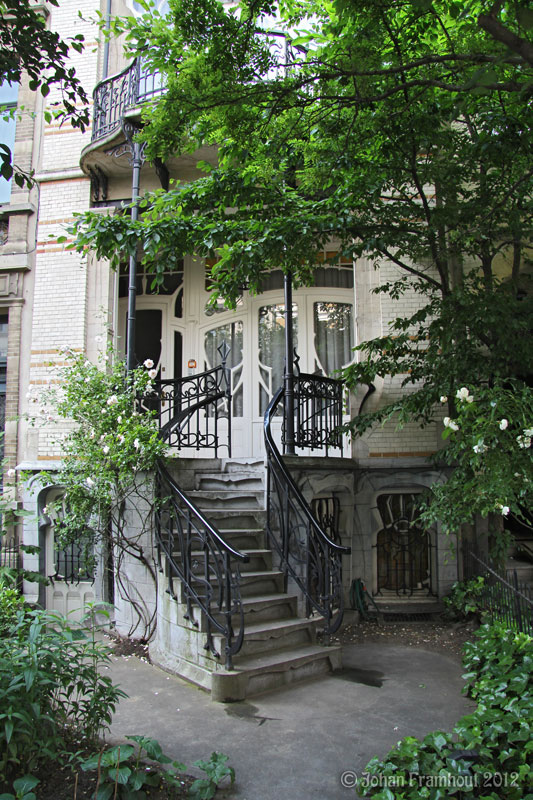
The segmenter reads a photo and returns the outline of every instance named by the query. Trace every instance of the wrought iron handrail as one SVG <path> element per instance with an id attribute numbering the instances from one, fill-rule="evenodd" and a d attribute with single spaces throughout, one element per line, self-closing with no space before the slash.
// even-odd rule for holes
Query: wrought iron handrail
<path id="1" fill-rule="evenodd" d="M 183 378 L 153 381 L 151 390 L 140 399 L 141 408 L 150 411 L 156 411 L 159 422 L 161 436 L 168 445 L 180 449 L 187 447 L 195 449 L 213 449 L 216 458 L 220 447 L 226 447 L 231 458 L 231 391 L 229 370 L 226 366 L 226 359 L 222 356 L 222 363 L 218 366 L 200 373 Z M 219 424 L 221 418 L 227 418 L 227 441 L 221 443 Z"/>
<path id="2" fill-rule="evenodd" d="M 268 406 L 264 419 L 264 432 L 268 471 L 267 480 L 267 531 L 271 546 L 278 556 L 280 569 L 285 573 L 286 579 L 292 578 L 303 593 L 308 617 L 315 611 L 325 619 L 324 632 L 326 640 L 340 627 L 344 608 L 341 556 L 351 554 L 351 548 L 337 544 L 322 529 L 287 468 L 272 435 L 271 424 L 277 408 L 284 394 L 283 389 L 279 389 Z"/>
<path id="3" fill-rule="evenodd" d="M 342 434 L 340 430 L 342 423 L 343 401 L 343 385 L 342 381 L 315 374 L 302 373 L 298 371 L 294 378 L 294 391 L 296 416 L 295 433 L 295 446 L 312 449 L 324 449 L 327 457 L 329 448 L 342 449 Z"/>
<path id="4" fill-rule="evenodd" d="M 239 563 L 249 563 L 249 555 L 233 548 L 204 514 L 177 484 L 160 460 L 156 469 L 156 488 L 158 500 L 155 507 L 156 541 L 159 559 L 164 554 L 167 562 L 168 592 L 177 600 L 172 580 L 177 577 L 181 581 L 182 601 L 186 606 L 185 618 L 198 628 L 194 615 L 194 605 L 200 610 L 206 625 L 206 648 L 217 658 L 221 657 L 214 646 L 213 634 L 218 632 L 225 640 L 225 669 L 232 670 L 232 658 L 241 648 L 244 635 L 244 613 L 241 596 Z"/>

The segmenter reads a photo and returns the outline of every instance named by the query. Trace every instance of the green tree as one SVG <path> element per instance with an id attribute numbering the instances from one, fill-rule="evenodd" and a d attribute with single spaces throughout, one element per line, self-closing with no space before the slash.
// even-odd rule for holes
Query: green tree
<path id="1" fill-rule="evenodd" d="M 158 103 L 145 108 L 142 134 L 150 158 L 195 151 L 200 146 L 217 148 L 201 179 L 144 197 L 140 220 L 85 214 L 76 223 L 77 248 L 93 247 L 101 257 L 111 255 L 115 263 L 142 241 L 147 265 L 158 283 L 166 266 L 187 251 L 218 258 L 212 270 L 213 285 L 232 305 L 245 284 L 259 292 L 264 273 L 275 267 L 290 271 L 296 283 L 312 283 L 318 253 L 332 238 L 340 241 L 343 254 L 390 262 L 398 267 L 398 280 L 380 288 L 398 299 L 414 287 L 421 301 L 417 313 L 398 318 L 383 337 L 360 345 L 357 363 L 345 372 L 351 386 L 377 377 L 405 374 L 403 399 L 352 421 L 355 433 L 389 417 L 430 421 L 440 396 L 449 396 L 452 418 L 457 388 L 508 382 L 527 392 L 533 369 L 530 341 L 531 300 L 530 285 L 533 169 L 531 131 L 532 121 L 531 13 L 525 4 L 415 0 L 399 3 L 394 0 L 285 0 L 281 3 L 246 0 L 230 11 L 215 0 L 170 0 L 171 21 L 148 14 L 137 20 L 117 20 L 114 30 L 125 32 L 131 54 L 142 56 L 163 74 L 168 90 Z M 509 485 L 509 496 L 497 502 L 519 508 L 519 489 Z"/>
<path id="2" fill-rule="evenodd" d="M 40 92 L 45 98 L 54 84 L 61 87 L 61 105 L 54 112 L 59 119 L 69 119 L 72 125 L 83 129 L 89 124 L 88 98 L 72 67 L 68 63 L 70 49 L 82 52 L 84 38 L 82 34 L 77 34 L 67 40 L 62 40 L 58 33 L 48 29 L 45 17 L 39 7 L 26 0 L 0 0 L 0 82 L 20 83 L 24 74 L 28 76 L 30 89 Z M 0 175 L 8 180 L 13 176 L 12 154 L 6 145 L 0 144 Z M 15 179 L 20 186 L 29 178 L 25 174 L 15 170 Z M 51 5 L 59 6 L 58 0 L 47 0 Z M 46 112 L 51 120 L 53 114 Z"/>

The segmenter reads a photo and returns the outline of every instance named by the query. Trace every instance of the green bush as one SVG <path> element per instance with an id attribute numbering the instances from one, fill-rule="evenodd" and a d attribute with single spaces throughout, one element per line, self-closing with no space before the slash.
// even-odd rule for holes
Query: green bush
<path id="1" fill-rule="evenodd" d="M 16 589 L 8 585 L 0 578 L 0 638 L 8 635 L 11 627 L 16 623 L 18 612 L 23 610 L 25 605 L 24 600 Z"/>
<path id="2" fill-rule="evenodd" d="M 466 692 L 478 702 L 474 712 L 461 718 L 451 733 L 439 732 L 430 733 L 421 741 L 413 737 L 406 737 L 382 760 L 375 758 L 368 764 L 357 786 L 360 796 L 383 800 L 438 800 L 442 798 L 497 800 L 533 800 L 533 782 L 531 725 L 533 721 L 533 639 L 525 634 L 509 631 L 502 624 L 482 625 L 476 633 L 476 641 L 465 645 Z"/>
<path id="3" fill-rule="evenodd" d="M 485 580 L 483 576 L 479 576 L 470 580 L 462 582 L 456 582 L 452 585 L 450 593 L 444 600 L 447 611 L 451 613 L 454 617 L 466 617 L 472 614 L 480 613 L 482 606 L 480 602 L 486 589 L 485 584 Z"/>
<path id="4" fill-rule="evenodd" d="M 19 610 L 9 636 L 0 637 L 0 783 L 31 772 L 44 760 L 57 758 L 66 749 L 70 731 L 77 728 L 88 740 L 94 740 L 110 722 L 117 702 L 125 694 L 113 684 L 110 678 L 100 674 L 99 667 L 109 659 L 106 648 L 94 639 L 94 629 L 72 624 L 59 614 L 39 610 L 29 611 Z"/>

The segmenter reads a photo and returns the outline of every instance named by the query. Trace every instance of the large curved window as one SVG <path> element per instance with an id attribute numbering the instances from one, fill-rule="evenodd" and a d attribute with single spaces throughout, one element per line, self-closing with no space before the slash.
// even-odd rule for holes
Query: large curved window
<path id="1" fill-rule="evenodd" d="M 317 361 L 316 366 L 318 371 L 326 375 L 335 377 L 334 373 L 349 363 L 352 359 L 353 337 L 353 327 L 352 304 L 335 302 L 315 302 L 313 307 L 315 347 Z"/>

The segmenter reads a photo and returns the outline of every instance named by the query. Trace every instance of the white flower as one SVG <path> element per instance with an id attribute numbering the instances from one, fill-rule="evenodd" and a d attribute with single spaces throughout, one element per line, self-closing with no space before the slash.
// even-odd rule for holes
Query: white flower
<path id="1" fill-rule="evenodd" d="M 103 337 L 99 335 L 97 335 L 94 339 L 95 343 L 99 344 L 103 342 Z"/>
<path id="2" fill-rule="evenodd" d="M 91 429 L 89 432 L 89 437 L 90 439 L 94 439 L 95 437 L 95 433 L 94 429 Z"/>
<path id="3" fill-rule="evenodd" d="M 87 477 L 86 480 L 86 484 L 90 490 L 93 486 L 94 488 L 95 482 L 90 477 Z"/>
<path id="4" fill-rule="evenodd" d="M 149 378 L 151 379 L 155 379 L 157 375 L 157 370 L 153 369 L 150 369 L 148 373 Z"/>
<path id="5" fill-rule="evenodd" d="M 449 417 L 444 417 L 443 422 L 444 426 L 454 431 L 460 430 L 459 429 L 459 425 Z"/>
<path id="6" fill-rule="evenodd" d="M 14 468 L 11 468 L 7 470 L 7 477 L 9 477 L 10 478 L 15 476 L 16 474 L 16 472 Z"/>
<path id="7" fill-rule="evenodd" d="M 119 403 L 117 395 L 113 395 L 107 399 L 107 405 L 111 406 Z"/>
<path id="8" fill-rule="evenodd" d="M 473 396 L 471 396 L 467 387 L 463 387 L 456 391 L 456 396 L 458 400 L 462 402 L 465 401 L 469 403 L 473 402 Z"/>
<path id="9" fill-rule="evenodd" d="M 135 449 L 139 449 L 141 445 L 140 446 L 140 442 L 138 438 L 136 438 L 133 443 L 133 445 Z"/>
<path id="10" fill-rule="evenodd" d="M 100 441 L 104 441 L 105 437 L 105 436 L 103 433 L 100 437 Z"/>
<path id="11" fill-rule="evenodd" d="M 122 417 L 120 414 L 117 418 L 117 422 L 120 423 L 122 422 Z"/>
<path id="12" fill-rule="evenodd" d="M 508 426 L 508 420 L 505 418 L 504 418 L 500 421 L 499 426 L 500 430 L 505 430 Z"/>
<path id="13" fill-rule="evenodd" d="M 487 447 L 484 443 L 482 439 L 480 440 L 479 440 L 477 444 L 473 446 L 473 449 L 475 453 L 481 454 L 485 452 L 488 448 Z"/>
<path id="14" fill-rule="evenodd" d="M 125 438 L 122 434 L 119 434 L 117 438 L 120 444 L 122 444 L 124 442 Z"/>
<path id="15" fill-rule="evenodd" d="M 516 437 L 520 448 L 525 449 L 527 449 L 531 447 L 532 440 L 531 436 L 524 435 L 520 435 Z"/>
<path id="16" fill-rule="evenodd" d="M 151 369 L 154 367 L 154 363 L 153 360 L 148 358 L 148 359 L 145 360 L 143 366 L 147 369 Z"/>
<path id="17" fill-rule="evenodd" d="M 440 402 L 443 403 L 447 403 L 448 401 L 448 400 L 447 396 L 444 396 L 444 395 L 440 397 Z"/>
<path id="18" fill-rule="evenodd" d="M 524 431 L 523 432 L 526 437 L 533 437 L 533 428 L 527 428 L 529 429 L 524 429 Z"/>
<path id="19" fill-rule="evenodd" d="M 510 512 L 510 507 L 505 505 L 498 504 L 497 508 L 501 511 L 502 515 L 507 516 Z"/>
<path id="20" fill-rule="evenodd" d="M 109 453 L 109 446 L 105 445 L 103 448 L 103 452 L 105 456 L 106 455 Z"/>

